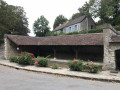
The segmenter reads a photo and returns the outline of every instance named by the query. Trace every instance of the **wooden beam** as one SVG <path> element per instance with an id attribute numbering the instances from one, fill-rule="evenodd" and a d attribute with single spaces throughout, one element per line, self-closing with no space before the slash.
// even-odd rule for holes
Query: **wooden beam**
<path id="1" fill-rule="evenodd" d="M 56 60 L 56 49 L 52 50 L 54 51 L 54 60 Z"/>
<path id="2" fill-rule="evenodd" d="M 78 59 L 78 49 L 76 49 L 76 59 Z"/>

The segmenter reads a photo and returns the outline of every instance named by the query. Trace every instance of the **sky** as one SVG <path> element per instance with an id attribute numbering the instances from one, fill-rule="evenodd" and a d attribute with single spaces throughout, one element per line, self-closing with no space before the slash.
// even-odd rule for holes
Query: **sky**
<path id="1" fill-rule="evenodd" d="M 86 1 L 88 2 L 89 0 L 3 0 L 5 1 L 10 5 L 21 6 L 23 7 L 25 12 L 26 12 L 26 15 L 28 19 L 29 24 L 29 28 L 31 31 L 32 32 L 28 35 L 33 36 L 34 36 L 33 29 L 33 25 L 34 21 L 42 15 L 44 15 L 45 18 L 49 21 L 49 25 L 52 31 L 53 29 L 53 25 L 56 17 L 61 14 L 65 16 L 67 19 L 71 19 L 70 18 L 73 14 L 74 13 L 78 12 L 78 8 L 81 7 L 82 7 L 82 6 Z"/>

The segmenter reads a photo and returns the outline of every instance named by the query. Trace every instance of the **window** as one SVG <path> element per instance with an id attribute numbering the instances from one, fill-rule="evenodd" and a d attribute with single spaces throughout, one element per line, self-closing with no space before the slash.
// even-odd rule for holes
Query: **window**
<path id="1" fill-rule="evenodd" d="M 74 31 L 78 30 L 78 25 L 75 25 L 74 27 Z"/>
<path id="2" fill-rule="evenodd" d="M 66 28 L 64 28 L 63 31 L 63 33 L 66 33 Z"/>
<path id="3" fill-rule="evenodd" d="M 72 32 L 72 27 L 69 27 L 69 32 Z"/>
<path id="4" fill-rule="evenodd" d="M 91 25 L 91 29 L 93 29 L 93 25 Z"/>

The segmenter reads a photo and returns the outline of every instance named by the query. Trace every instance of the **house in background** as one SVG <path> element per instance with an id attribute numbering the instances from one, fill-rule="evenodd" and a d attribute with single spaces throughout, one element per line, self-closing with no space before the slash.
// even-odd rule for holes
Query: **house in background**
<path id="1" fill-rule="evenodd" d="M 78 31 L 78 32 L 84 30 L 95 29 L 95 23 L 93 19 L 92 18 L 88 18 L 85 16 L 81 16 L 77 18 L 66 22 L 67 23 L 61 24 L 55 28 L 54 32 L 55 30 L 55 33 L 59 34 L 57 33 L 60 33 L 62 31 L 64 33 L 68 33 Z"/>

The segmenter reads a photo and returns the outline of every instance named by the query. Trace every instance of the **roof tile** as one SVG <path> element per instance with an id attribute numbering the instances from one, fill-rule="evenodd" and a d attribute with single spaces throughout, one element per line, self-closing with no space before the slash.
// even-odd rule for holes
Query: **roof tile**
<path id="1" fill-rule="evenodd" d="M 85 34 L 83 35 L 71 35 L 59 36 L 43 37 L 32 37 L 28 36 L 12 35 L 7 35 L 8 38 L 16 44 L 19 45 L 103 45 L 103 34 Z"/>

